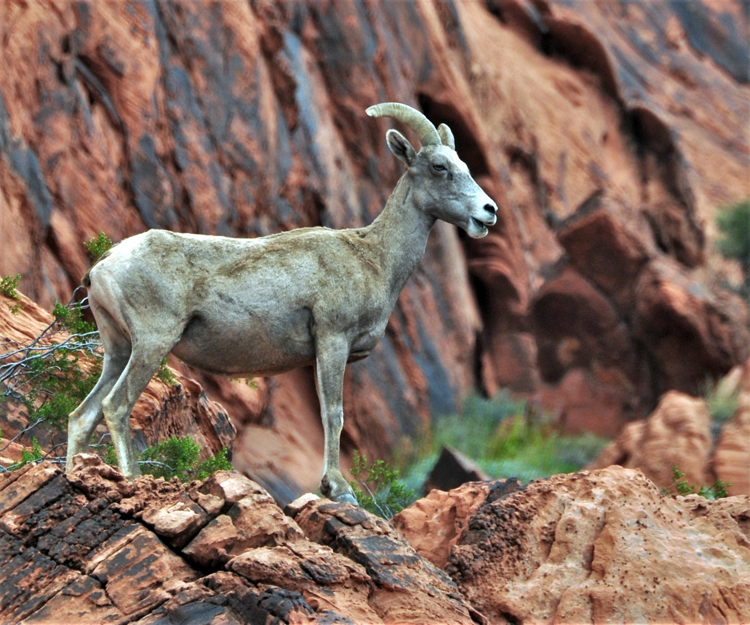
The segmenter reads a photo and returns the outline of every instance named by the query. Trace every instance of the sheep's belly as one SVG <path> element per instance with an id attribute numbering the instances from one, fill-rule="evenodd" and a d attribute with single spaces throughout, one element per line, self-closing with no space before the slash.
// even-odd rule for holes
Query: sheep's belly
<path id="1" fill-rule="evenodd" d="M 303 312 L 288 313 L 276 316 L 272 315 L 260 322 L 250 323 L 246 321 L 240 322 L 228 311 L 224 317 L 209 317 L 197 315 L 187 326 L 180 340 L 172 351 L 179 358 L 188 364 L 209 372 L 233 375 L 272 375 L 303 366 L 314 364 L 315 358 L 314 340 L 310 332 L 307 314 Z"/>
<path id="2" fill-rule="evenodd" d="M 261 341 L 251 344 L 237 336 L 236 341 L 213 345 L 208 349 L 204 349 L 200 342 L 181 340 L 172 351 L 180 359 L 190 365 L 211 373 L 231 375 L 272 375 L 288 371 L 295 368 L 314 364 L 315 358 L 314 347 L 294 344 L 276 345 L 269 341 Z"/>

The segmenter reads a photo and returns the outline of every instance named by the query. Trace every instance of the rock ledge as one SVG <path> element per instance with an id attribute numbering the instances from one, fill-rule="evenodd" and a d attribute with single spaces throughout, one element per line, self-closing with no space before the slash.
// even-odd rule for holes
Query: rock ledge
<path id="1" fill-rule="evenodd" d="M 47 462 L 0 476 L 0 563 L 0 623 L 189 623 L 193 625 L 213 623 L 470 623 L 484 620 L 466 603 L 453 580 L 418 554 L 390 524 L 354 506 L 311 497 L 287 509 L 296 511 L 296 518 L 287 517 L 263 488 L 236 472 L 220 471 L 202 483 L 185 484 L 144 476 L 131 483 L 94 455 L 79 455 L 71 476 Z"/>

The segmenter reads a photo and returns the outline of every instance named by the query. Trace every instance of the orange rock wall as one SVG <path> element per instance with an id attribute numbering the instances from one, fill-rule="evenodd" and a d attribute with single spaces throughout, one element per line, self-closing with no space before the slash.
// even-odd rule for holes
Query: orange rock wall
<path id="1" fill-rule="evenodd" d="M 237 236 L 255 236 L 301 226 L 353 227 L 377 216 L 402 169 L 386 150 L 383 134 L 392 123 L 366 118 L 364 108 L 377 101 L 397 100 L 421 107 L 434 121 L 452 125 L 459 153 L 500 208 L 499 222 L 485 240 L 466 242 L 451 226 L 435 228 L 424 260 L 401 296 L 382 344 L 370 358 L 349 368 L 344 447 L 382 456 L 425 430 L 432 413 L 451 411 L 474 385 L 491 394 L 504 385 L 535 398 L 571 429 L 586 427 L 613 435 L 626 420 L 645 415 L 668 388 L 694 393 L 707 374 L 720 375 L 747 356 L 746 305 L 715 284 L 737 281 L 737 270 L 714 258 L 712 220 L 718 207 L 750 196 L 748 136 L 738 132 L 748 115 L 747 55 L 739 0 L 656 3 L 519 0 L 392 2 L 340 0 L 297 2 L 54 2 L 49 6 L 8 0 L 0 4 L 0 191 L 0 275 L 22 273 L 22 290 L 45 306 L 67 297 L 88 266 L 81 243 L 103 230 L 115 241 L 152 227 Z M 232 417 L 242 426 L 236 458 L 257 472 L 310 474 L 306 489 L 317 481 L 322 447 L 310 371 L 258 382 L 258 389 L 237 390 L 230 382 L 200 378 L 211 397 L 235 406 Z"/>

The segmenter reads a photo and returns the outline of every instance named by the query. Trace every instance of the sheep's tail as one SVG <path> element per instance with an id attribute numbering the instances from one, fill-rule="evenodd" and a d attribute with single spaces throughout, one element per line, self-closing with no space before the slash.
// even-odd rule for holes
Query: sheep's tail
<path id="1" fill-rule="evenodd" d="M 90 274 L 94 267 L 100 262 L 109 256 L 113 248 L 111 248 L 104 252 L 101 256 L 84 275 L 81 280 L 82 285 L 89 289 L 91 283 Z"/>

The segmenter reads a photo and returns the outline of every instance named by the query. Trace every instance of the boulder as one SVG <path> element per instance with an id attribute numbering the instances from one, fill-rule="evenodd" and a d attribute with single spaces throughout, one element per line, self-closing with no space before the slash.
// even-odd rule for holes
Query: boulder
<path id="1" fill-rule="evenodd" d="M 712 448 L 711 419 L 705 400 L 670 390 L 661 400 L 657 408 L 647 421 L 630 423 L 588 468 L 601 468 L 613 464 L 639 469 L 660 487 L 669 487 L 674 483 L 673 469 L 676 465 L 685 475 L 685 480 L 692 485 L 711 485 L 714 481 L 710 466 Z"/>
<path id="2" fill-rule="evenodd" d="M 737 404 L 735 411 L 731 419 L 723 425 L 713 455 L 713 470 L 718 478 L 731 484 L 728 489 L 731 494 L 750 494 L 750 358 L 742 367 L 738 367 L 734 373 L 730 373 L 718 386 L 717 391 L 729 394 L 736 394 Z"/>
<path id="3" fill-rule="evenodd" d="M 666 496 L 639 471 L 616 466 L 537 480 L 523 487 L 512 479 L 473 483 L 448 492 L 435 491 L 398 515 L 395 526 L 355 506 L 307 495 L 281 510 L 259 486 L 234 473 L 224 471 L 208 482 L 187 484 L 144 476 L 123 488 L 123 477 L 94 456 L 78 457 L 75 470 L 68 476 L 46 462 L 0 476 L 0 621 L 45 623 L 129 621 L 143 625 L 160 622 L 228 623 L 393 623 L 634 622 L 745 622 L 750 616 L 750 496 L 710 501 L 700 496 Z M 232 482 L 245 485 L 232 491 L 239 499 L 233 503 L 207 491 Z M 208 497 L 211 511 L 190 506 Z"/>
<path id="4" fill-rule="evenodd" d="M 448 491 L 434 490 L 395 516 L 392 522 L 400 533 L 404 535 L 417 552 L 441 569 L 445 568 L 451 551 L 468 527 L 469 520 L 477 510 L 488 498 L 496 499 L 522 488 L 515 478 L 510 479 L 480 482 L 470 482 Z"/>
<path id="5" fill-rule="evenodd" d="M 721 514 L 715 525 L 711 516 L 692 515 L 683 498 L 664 497 L 658 488 L 639 471 L 613 467 L 604 470 L 557 476 L 533 482 L 523 491 L 482 506 L 470 520 L 468 529 L 451 552 L 447 570 L 477 609 L 496 622 L 539 622 L 590 623 L 608 621 L 678 623 L 720 619 L 725 622 L 741 622 L 750 618 L 750 551 L 739 524 L 744 518 Z M 747 497 L 738 502 L 746 515 Z M 715 505 L 702 498 L 708 508 Z"/>
<path id="6" fill-rule="evenodd" d="M 385 623 L 428 622 L 455 623 L 471 623 L 480 617 L 469 603 L 464 601 L 453 581 L 440 569 L 421 556 L 396 530 L 391 524 L 356 506 L 319 499 L 307 503 L 294 517 L 309 539 L 330 547 L 363 567 L 374 584 L 367 601 Z"/>
<path id="7" fill-rule="evenodd" d="M 743 366 L 738 366 L 718 382 L 712 392 L 719 402 L 735 407 L 730 419 L 725 422 L 712 418 L 708 411 L 706 400 L 671 391 L 663 397 L 654 413 L 646 420 L 633 421 L 625 426 L 615 438 L 587 468 L 601 468 L 615 464 L 631 468 L 639 468 L 660 486 L 665 487 L 674 484 L 673 469 L 676 465 L 686 475 L 684 479 L 688 484 L 696 486 L 711 486 L 716 479 L 723 481 L 731 495 L 750 495 L 750 395 L 750 361 Z"/>
<path id="8" fill-rule="evenodd" d="M 493 623 L 694 622 L 745 622 L 750 616 L 750 524 L 750 496 L 711 501 L 696 495 L 685 497 L 663 496 L 659 488 L 639 471 L 616 467 L 557 476 L 532 482 L 523 489 L 492 496 L 494 483 L 485 484 L 479 492 L 467 485 L 449 493 L 435 493 L 400 513 L 399 528 L 424 556 L 435 557 L 435 544 L 448 545 L 446 537 L 451 536 L 446 571 L 458 584 L 466 599 Z M 437 538 L 435 542 L 423 539 L 426 529 Z M 459 527 L 457 501 L 464 502 Z"/>
<path id="9" fill-rule="evenodd" d="M 423 489 L 426 494 L 435 489 L 446 491 L 454 489 L 465 483 L 490 479 L 488 475 L 474 462 L 457 450 L 450 447 L 444 446 L 433 467 L 427 476 Z"/>

